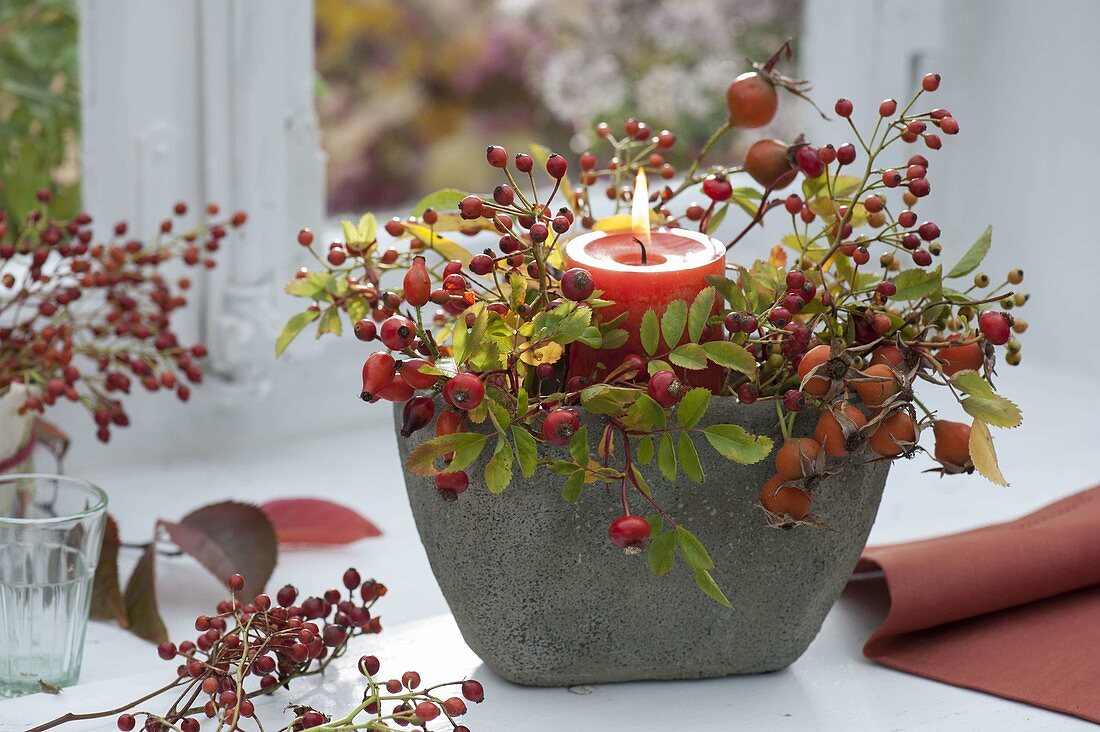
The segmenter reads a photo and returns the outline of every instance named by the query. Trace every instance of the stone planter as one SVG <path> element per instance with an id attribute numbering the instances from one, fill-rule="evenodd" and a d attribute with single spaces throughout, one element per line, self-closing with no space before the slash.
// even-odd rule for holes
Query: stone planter
<path id="1" fill-rule="evenodd" d="M 619 511 L 617 497 L 591 487 L 575 506 L 561 499 L 562 478 L 541 470 L 530 481 L 517 477 L 503 495 L 492 495 L 481 481 L 483 460 L 469 467 L 470 487 L 456 502 L 441 501 L 431 479 L 404 474 L 411 508 L 431 566 L 466 642 L 499 676 L 524 685 L 554 686 L 648 679 L 683 679 L 775 671 L 790 665 L 806 650 L 847 581 L 873 524 L 887 475 L 889 463 L 853 466 L 826 481 L 815 493 L 814 513 L 835 531 L 805 526 L 789 532 L 768 527 L 757 501 L 761 484 L 775 472 L 772 458 L 750 467 L 729 462 L 705 445 L 699 445 L 706 483 L 670 485 L 654 469 L 647 473 L 656 499 L 707 546 L 717 566 L 712 573 L 735 607 L 724 608 L 697 589 L 692 574 L 681 562 L 663 578 L 653 577 L 643 556 L 627 556 L 608 541 L 607 528 Z M 713 399 L 703 424 L 732 422 L 758 433 L 775 435 L 775 408 L 770 402 L 744 406 L 726 397 Z M 402 462 L 413 447 L 432 436 L 431 427 L 398 441 Z M 795 434 L 809 435 L 817 415 L 806 411 L 798 419 Z M 586 415 L 594 435 L 596 418 Z M 400 424 L 400 404 L 394 418 Z"/>

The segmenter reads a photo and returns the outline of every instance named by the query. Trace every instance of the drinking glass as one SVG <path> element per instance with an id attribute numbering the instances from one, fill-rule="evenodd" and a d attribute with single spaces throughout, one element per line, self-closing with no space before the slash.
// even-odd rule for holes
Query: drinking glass
<path id="1" fill-rule="evenodd" d="M 0 476 L 0 696 L 14 696 L 73 683 L 79 676 L 95 569 L 102 544 L 107 497 L 103 491 L 87 481 L 49 474 L 13 474 Z"/>

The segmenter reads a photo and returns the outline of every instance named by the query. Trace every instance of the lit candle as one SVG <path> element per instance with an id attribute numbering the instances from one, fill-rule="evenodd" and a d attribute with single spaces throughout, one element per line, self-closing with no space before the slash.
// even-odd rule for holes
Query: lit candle
<path id="1" fill-rule="evenodd" d="M 567 268 L 579 267 L 589 271 L 602 299 L 613 301 L 614 305 L 598 310 L 605 321 L 626 312 L 626 317 L 620 326 L 628 332 L 627 343 L 616 349 L 593 349 L 576 343 L 572 345 L 569 360 L 569 376 L 597 377 L 615 369 L 629 353 L 647 357 L 640 342 L 640 324 L 645 311 L 652 308 L 659 318 L 673 300 L 683 300 L 690 304 L 700 292 L 709 285 L 705 276 L 725 274 L 725 247 L 723 243 L 702 233 L 683 229 L 650 229 L 647 184 L 644 171 L 639 170 L 633 199 L 630 231 L 614 232 L 595 231 L 574 238 L 566 244 L 564 254 Z M 691 384 L 707 386 L 716 391 L 722 387 L 722 372 L 715 367 L 685 375 Z M 716 297 L 716 312 L 720 302 Z"/>

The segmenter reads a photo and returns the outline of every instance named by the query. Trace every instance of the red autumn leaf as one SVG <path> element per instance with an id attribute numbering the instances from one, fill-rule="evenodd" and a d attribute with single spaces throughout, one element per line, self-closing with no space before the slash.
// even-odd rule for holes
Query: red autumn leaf
<path id="1" fill-rule="evenodd" d="M 231 574 L 239 572 L 245 579 L 249 595 L 262 592 L 275 567 L 277 556 L 277 537 L 272 523 L 261 509 L 253 505 L 228 501 L 201 507 L 188 514 L 176 523 L 161 520 L 160 524 L 179 548 L 196 559 L 222 582 Z"/>
<path id="2" fill-rule="evenodd" d="M 118 561 L 120 539 L 117 524 L 113 516 L 107 514 L 100 556 L 94 575 L 90 615 L 92 620 L 116 620 L 125 628 L 128 623 L 127 615 L 121 594 Z"/>
<path id="3" fill-rule="evenodd" d="M 129 630 L 143 639 L 158 643 L 168 639 L 167 630 L 159 612 L 155 590 L 155 559 L 157 550 L 154 542 L 145 549 L 128 582 L 125 592 L 125 609 L 130 623 Z"/>
<path id="4" fill-rule="evenodd" d="M 273 524 L 280 542 L 301 545 L 338 545 L 351 543 L 360 539 L 380 536 L 382 532 L 377 526 L 352 509 L 326 500 L 310 498 L 289 498 L 270 501 L 260 506 Z"/>

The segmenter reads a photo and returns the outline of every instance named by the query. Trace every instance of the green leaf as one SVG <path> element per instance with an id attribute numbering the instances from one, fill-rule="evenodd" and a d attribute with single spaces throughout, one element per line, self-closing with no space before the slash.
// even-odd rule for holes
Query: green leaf
<path id="1" fill-rule="evenodd" d="M 702 484 L 704 480 L 704 476 L 698 453 L 689 432 L 683 431 L 679 436 L 677 443 L 677 455 L 680 467 L 686 476 L 695 483 Z"/>
<path id="2" fill-rule="evenodd" d="M 711 396 L 710 389 L 699 387 L 690 390 L 681 400 L 677 408 L 677 421 L 683 429 L 689 429 L 695 426 L 704 415 L 708 408 Z"/>
<path id="3" fill-rule="evenodd" d="M 708 572 L 700 569 L 695 571 L 695 580 L 698 587 L 705 593 L 713 599 L 726 607 L 732 607 L 731 603 Z"/>
<path id="4" fill-rule="evenodd" d="M 658 467 L 663 477 L 670 483 L 675 481 L 677 470 L 677 465 L 675 449 L 672 438 L 670 433 L 666 432 L 661 437 L 658 445 L 657 454 Z"/>
<path id="5" fill-rule="evenodd" d="M 661 577 L 673 568 L 675 561 L 675 550 L 676 544 L 674 531 L 665 531 L 656 535 L 649 544 L 647 551 L 647 559 L 651 570 L 655 576 Z"/>
<path id="6" fill-rule="evenodd" d="M 991 247 L 992 227 L 988 226 L 971 247 L 947 274 L 945 278 L 955 278 L 965 276 L 977 268 L 985 258 Z"/>
<path id="7" fill-rule="evenodd" d="M 307 310 L 291 317 L 287 322 L 276 340 L 276 357 L 280 356 L 294 339 L 308 324 L 317 319 L 320 315 L 319 310 Z"/>
<path id="8" fill-rule="evenodd" d="M 710 218 L 707 223 L 706 230 L 706 234 L 713 234 L 720 226 L 724 220 L 728 211 L 729 204 L 727 203 L 717 210 Z"/>
<path id="9" fill-rule="evenodd" d="M 727 277 L 719 275 L 707 275 L 706 279 L 731 306 L 735 310 L 743 310 L 747 309 L 748 305 L 743 292 L 739 286 Z"/>
<path id="10" fill-rule="evenodd" d="M 974 418 L 990 425 L 1005 428 L 1011 428 L 1019 426 L 1022 422 L 1022 412 L 1016 404 L 1001 396 L 995 394 L 991 397 L 984 397 L 974 396 L 964 399 L 961 404 L 964 410 Z"/>
<path id="11" fill-rule="evenodd" d="M 664 428 L 667 423 L 667 412 L 651 397 L 645 393 L 641 393 L 628 411 L 627 420 L 631 426 L 644 426 L 654 429 Z"/>
<path id="12" fill-rule="evenodd" d="M 319 338 L 326 333 L 332 333 L 337 336 L 342 335 L 342 326 L 339 309 L 333 306 L 324 310 L 317 329 L 317 337 Z"/>
<path id="13" fill-rule="evenodd" d="M 640 327 L 640 337 L 642 345 L 646 353 L 651 356 L 655 354 L 659 345 L 659 323 L 654 309 L 649 309 L 643 315 Z"/>
<path id="14" fill-rule="evenodd" d="M 702 344 L 702 348 L 710 361 L 723 367 L 732 369 L 749 376 L 755 376 L 757 368 L 757 363 L 754 357 L 743 347 L 730 341 L 720 340 L 716 341 L 709 341 Z"/>
<path id="15" fill-rule="evenodd" d="M 513 470 L 513 454 L 511 446 L 503 434 L 500 434 L 493 455 L 486 465 L 484 475 L 487 486 L 492 493 L 499 494 L 503 492 L 512 480 Z"/>
<path id="16" fill-rule="evenodd" d="M 654 456 L 654 444 L 651 436 L 646 436 L 638 442 L 635 452 L 635 461 L 641 464 L 645 465 L 651 462 Z"/>
<path id="17" fill-rule="evenodd" d="M 563 498 L 568 502 L 574 504 L 578 502 L 584 487 L 584 482 L 585 474 L 583 470 L 577 470 L 569 476 L 564 485 L 562 491 Z"/>
<path id="18" fill-rule="evenodd" d="M 649 360 L 646 365 L 648 374 L 651 376 L 660 371 L 673 371 L 672 367 L 668 362 L 658 359 Z"/>
<path id="19" fill-rule="evenodd" d="M 377 220 L 373 213 L 366 213 L 361 217 L 357 227 L 357 234 L 361 243 L 365 244 L 369 244 L 373 242 L 377 239 Z"/>
<path id="20" fill-rule="evenodd" d="M 688 335 L 691 342 L 698 342 L 709 317 L 711 316 L 716 296 L 716 291 L 714 287 L 707 287 L 701 291 L 690 306 L 688 314 Z"/>
<path id="21" fill-rule="evenodd" d="M 511 417 L 505 406 L 492 398 L 486 398 L 485 402 L 487 405 L 490 417 L 499 433 L 504 431 L 511 425 Z"/>
<path id="22" fill-rule="evenodd" d="M 638 488 L 646 497 L 651 497 L 652 492 L 646 479 L 637 466 L 632 464 L 631 471 Z"/>
<path id="23" fill-rule="evenodd" d="M 516 413 L 518 418 L 522 419 L 529 409 L 529 395 L 525 388 L 520 388 L 517 398 Z"/>
<path id="24" fill-rule="evenodd" d="M 453 451 L 455 456 L 448 468 L 451 472 L 463 469 L 477 459 L 488 439 L 489 435 L 477 433 L 453 433 L 436 437 L 422 443 L 411 451 L 407 460 L 406 467 L 412 474 L 429 477 L 439 472 L 433 461 Z"/>
<path id="25" fill-rule="evenodd" d="M 518 460 L 521 472 L 524 478 L 531 478 L 537 470 L 537 444 L 533 436 L 526 429 L 519 425 L 512 425 L 511 430 L 516 450 L 516 456 Z"/>
<path id="26" fill-rule="evenodd" d="M 596 384 L 583 390 L 580 395 L 582 404 L 588 411 L 598 414 L 614 414 L 619 413 L 630 405 L 639 397 L 642 392 L 636 388 L 615 387 L 607 384 Z"/>
<path id="27" fill-rule="evenodd" d="M 625 330 L 620 328 L 615 328 L 603 333 L 601 347 L 608 350 L 616 349 L 624 345 L 627 341 L 629 337 L 629 333 Z"/>
<path id="28" fill-rule="evenodd" d="M 689 566 L 697 570 L 708 570 L 714 568 L 714 563 L 709 554 L 702 544 L 692 533 L 680 525 L 676 525 L 674 531 L 681 554 Z"/>
<path id="29" fill-rule="evenodd" d="M 941 267 L 937 266 L 934 270 L 925 270 L 917 268 L 904 270 L 894 278 L 893 282 L 897 288 L 897 292 L 891 296 L 891 300 L 899 301 L 920 299 L 934 292 L 940 285 L 942 280 L 941 273 Z"/>
<path id="30" fill-rule="evenodd" d="M 426 209 L 431 208 L 441 213 L 456 211 L 459 204 L 469 193 L 453 188 L 443 188 L 428 194 L 419 200 L 412 209 L 412 215 L 418 217 L 422 215 Z"/>
<path id="31" fill-rule="evenodd" d="M 569 446 L 570 454 L 576 464 L 582 466 L 587 466 L 590 456 L 590 448 L 588 440 L 587 426 L 581 426 L 581 428 L 575 432 L 570 441 Z"/>
<path id="32" fill-rule="evenodd" d="M 961 403 L 965 411 L 973 417 L 984 422 L 998 427 L 1011 428 L 1019 426 L 1022 422 L 1022 412 L 1016 404 L 995 392 L 992 386 L 977 371 L 967 369 L 956 373 L 951 380 L 957 389 L 968 395 Z"/>
<path id="33" fill-rule="evenodd" d="M 739 187 L 734 189 L 731 195 L 731 200 L 750 216 L 755 217 L 758 210 L 757 202 L 761 200 L 762 196 L 761 192 L 751 187 Z"/>
<path id="34" fill-rule="evenodd" d="M 674 348 L 681 340 L 687 321 L 687 303 L 682 300 L 673 300 L 668 305 L 661 319 L 661 332 L 665 343 L 668 348 Z"/>
<path id="35" fill-rule="evenodd" d="M 669 355 L 669 360 L 674 364 L 690 370 L 700 370 L 706 368 L 707 362 L 707 356 L 704 347 L 699 344 L 689 342 L 675 348 Z"/>
<path id="36" fill-rule="evenodd" d="M 773 442 L 770 438 L 764 436 L 751 434 L 738 425 L 728 424 L 719 424 L 706 427 L 703 431 L 706 437 L 715 450 L 728 459 L 743 464 L 753 464 L 766 458 L 772 452 Z"/>

